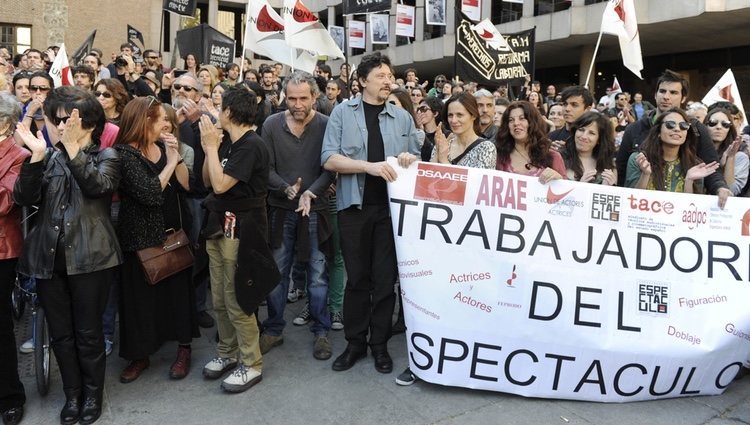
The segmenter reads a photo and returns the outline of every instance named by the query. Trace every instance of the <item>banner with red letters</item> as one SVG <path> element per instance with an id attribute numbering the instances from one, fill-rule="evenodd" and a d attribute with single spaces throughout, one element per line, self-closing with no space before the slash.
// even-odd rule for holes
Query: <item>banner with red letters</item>
<path id="1" fill-rule="evenodd" d="M 407 332 L 410 369 L 426 382 L 504 392 L 534 397 L 620 402 L 722 393 L 750 355 L 750 210 L 750 199 L 730 198 L 720 210 L 717 197 L 629 189 L 559 180 L 543 186 L 535 178 L 495 171 L 419 162 L 405 169 L 390 161 L 399 178 L 388 186 Z"/>

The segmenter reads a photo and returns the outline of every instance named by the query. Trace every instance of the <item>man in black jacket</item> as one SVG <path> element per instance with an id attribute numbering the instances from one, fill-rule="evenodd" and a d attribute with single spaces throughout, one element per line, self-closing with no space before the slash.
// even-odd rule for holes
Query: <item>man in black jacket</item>
<path id="1" fill-rule="evenodd" d="M 682 75 L 670 70 L 665 70 L 658 80 L 655 98 L 657 109 L 646 114 L 639 120 L 627 127 L 623 136 L 622 142 L 617 154 L 616 161 L 618 176 L 618 186 L 624 186 L 628 159 L 632 153 L 640 151 L 640 146 L 645 140 L 655 121 L 657 115 L 673 107 L 681 107 L 688 97 L 689 83 Z M 719 155 L 714 147 L 707 129 L 702 123 L 692 120 L 690 131 L 697 131 L 699 135 L 699 141 L 696 150 L 698 157 L 706 163 L 719 162 Z M 716 172 L 703 179 L 709 194 L 719 195 L 719 205 L 722 209 L 726 202 L 727 197 L 731 195 L 731 191 L 729 190 L 722 174 Z"/>

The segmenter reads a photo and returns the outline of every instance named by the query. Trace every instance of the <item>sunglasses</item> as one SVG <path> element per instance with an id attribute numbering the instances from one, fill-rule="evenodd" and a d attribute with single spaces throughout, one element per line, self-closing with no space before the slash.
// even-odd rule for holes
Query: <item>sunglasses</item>
<path id="1" fill-rule="evenodd" d="M 176 83 L 171 86 L 176 90 L 174 91 L 179 91 L 183 89 L 188 92 L 197 91 L 197 89 L 193 87 L 185 85 L 177 84 Z"/>
<path id="2" fill-rule="evenodd" d="M 96 91 L 93 93 L 96 98 L 102 96 L 107 99 L 111 98 L 114 96 L 109 92 L 104 92 Z"/>
<path id="3" fill-rule="evenodd" d="M 423 112 L 431 111 L 431 108 L 430 108 L 426 106 L 420 106 L 417 110 L 419 112 L 425 113 Z"/>
<path id="4" fill-rule="evenodd" d="M 685 121 L 680 122 L 679 124 L 674 121 L 669 120 L 671 121 L 664 121 L 663 123 L 665 127 L 669 130 L 673 130 L 677 128 L 679 126 L 680 131 L 687 131 L 690 127 L 690 123 L 689 123 Z"/>
<path id="5" fill-rule="evenodd" d="M 34 92 L 38 91 L 45 92 L 49 91 L 51 88 L 48 86 L 44 86 L 32 85 L 28 87 L 30 91 Z"/>
<path id="6" fill-rule="evenodd" d="M 149 99 L 149 103 L 147 109 L 149 108 L 155 103 L 158 105 L 162 104 L 161 103 L 155 96 L 150 95 L 146 97 Z"/>
<path id="7" fill-rule="evenodd" d="M 397 105 L 396 101 L 392 100 L 391 100 L 387 102 L 391 104 L 393 105 Z"/>
<path id="8" fill-rule="evenodd" d="M 71 116 L 60 117 L 54 116 L 56 117 L 52 117 L 52 121 L 56 127 L 60 125 L 60 123 L 67 124 L 67 122 L 70 117 Z"/>
<path id="9" fill-rule="evenodd" d="M 719 121 L 714 119 L 710 119 L 708 122 L 708 126 L 711 127 L 715 127 L 720 124 L 724 129 L 728 129 L 731 128 L 732 124 L 731 122 L 727 120 Z"/>
<path id="10" fill-rule="evenodd" d="M 147 59 L 158 59 L 158 56 L 149 56 L 147 57 L 145 58 Z"/>

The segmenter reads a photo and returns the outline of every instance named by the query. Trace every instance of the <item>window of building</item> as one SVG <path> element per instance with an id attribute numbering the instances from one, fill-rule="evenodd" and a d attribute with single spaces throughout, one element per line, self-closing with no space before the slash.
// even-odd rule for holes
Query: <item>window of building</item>
<path id="1" fill-rule="evenodd" d="M 11 54 L 20 54 L 31 47 L 31 26 L 0 23 L 0 47 L 6 47 Z"/>
<path id="2" fill-rule="evenodd" d="M 523 12 L 523 4 L 514 2 L 502 1 L 493 1 L 491 8 L 491 21 L 496 25 L 519 20 L 522 16 Z"/>
<path id="3" fill-rule="evenodd" d="M 534 14 L 535 16 L 547 14 L 561 11 L 566 10 L 571 7 L 572 0 L 534 0 Z"/>

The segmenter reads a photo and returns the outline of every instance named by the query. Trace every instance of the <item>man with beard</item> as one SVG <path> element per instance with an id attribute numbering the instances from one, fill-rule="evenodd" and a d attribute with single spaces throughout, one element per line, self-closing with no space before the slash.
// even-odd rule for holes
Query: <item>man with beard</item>
<path id="1" fill-rule="evenodd" d="M 314 335 L 313 355 L 316 359 L 325 360 L 331 357 L 332 351 L 327 335 L 331 327 L 331 321 L 327 306 L 328 278 L 326 267 L 326 246 L 330 246 L 332 233 L 326 192 L 334 178 L 333 173 L 324 170 L 317 160 L 320 154 L 328 118 L 324 115 L 313 110 L 313 104 L 318 94 L 319 89 L 312 75 L 303 71 L 296 71 L 285 80 L 283 88 L 287 104 L 287 110 L 268 117 L 264 123 L 262 136 L 270 156 L 269 191 L 268 201 L 269 207 L 270 243 L 274 257 L 282 277 L 279 283 L 267 297 L 268 317 L 263 323 L 263 332 L 260 337 L 260 349 L 263 354 L 284 342 L 282 333 L 285 326 L 284 311 L 287 300 L 290 270 L 295 260 L 306 264 L 309 299 L 309 315 L 313 322 L 310 328 Z"/>
<path id="2" fill-rule="evenodd" d="M 494 140 L 495 137 L 498 130 L 498 127 L 494 125 L 495 103 L 494 95 L 485 89 L 480 89 L 473 94 L 477 102 L 479 114 L 480 114 L 479 119 L 481 134 L 479 135 L 488 140 Z"/>
<path id="3" fill-rule="evenodd" d="M 338 172 L 337 187 L 337 207 L 342 250 L 348 279 L 344 296 L 344 328 L 348 346 L 332 365 L 334 371 L 348 370 L 360 359 L 366 356 L 368 344 L 375 360 L 375 369 L 381 373 L 392 373 L 393 364 L 387 350 L 387 343 L 390 337 L 395 298 L 394 286 L 397 278 L 397 264 L 386 183 L 396 180 L 397 172 L 384 160 L 404 152 L 420 155 L 415 125 L 409 112 L 387 102 L 393 79 L 391 63 L 388 57 L 376 52 L 364 56 L 358 68 L 358 81 L 362 89 L 362 96 L 347 101 L 336 107 L 331 114 L 325 134 L 321 156 L 321 163 L 327 171 Z"/>

